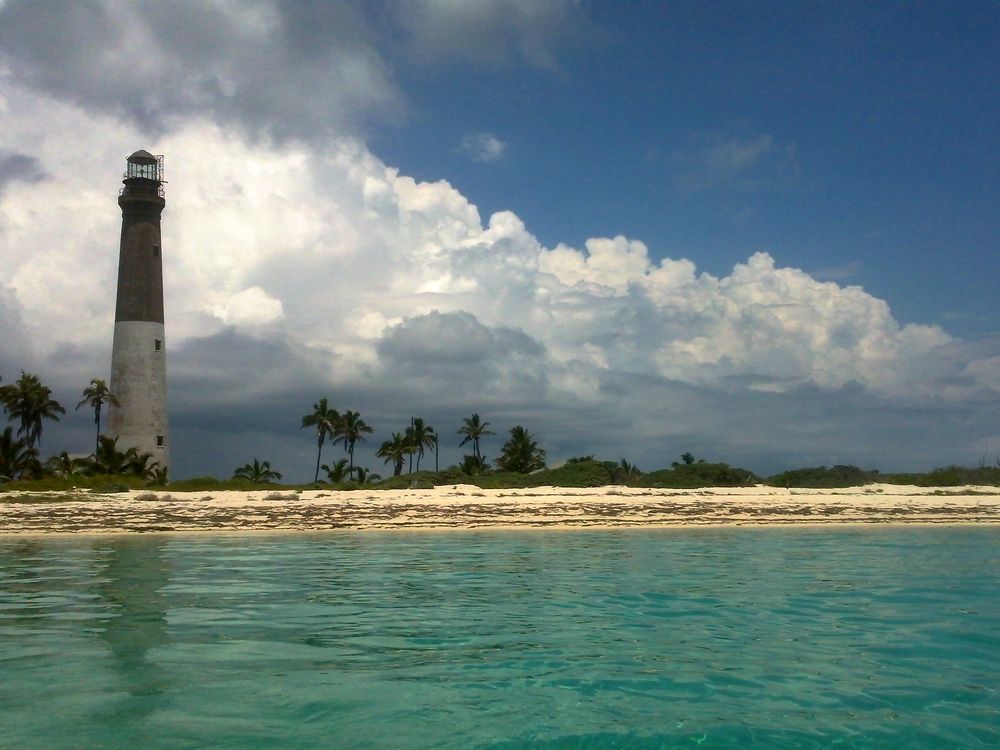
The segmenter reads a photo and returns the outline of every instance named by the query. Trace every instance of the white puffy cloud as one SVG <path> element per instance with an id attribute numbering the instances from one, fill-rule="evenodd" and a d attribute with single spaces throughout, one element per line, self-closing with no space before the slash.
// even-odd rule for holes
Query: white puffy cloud
<path id="1" fill-rule="evenodd" d="M 975 381 L 999 393 L 1000 393 L 1000 356 L 993 356 L 975 360 L 969 363 L 964 369 L 964 373 L 975 379 Z"/>
<path id="2" fill-rule="evenodd" d="M 403 320 L 465 320 L 469 328 L 451 342 L 422 330 L 453 349 L 473 347 L 475 325 L 517 329 L 541 344 L 554 364 L 584 360 L 606 369 L 701 384 L 722 384 L 737 379 L 763 391 L 783 391 L 808 382 L 830 390 L 855 382 L 885 395 L 921 397 L 935 390 L 946 373 L 931 362 L 953 340 L 938 326 L 899 325 L 884 302 L 859 288 L 817 281 L 801 270 L 779 267 L 767 253 L 756 253 L 722 279 L 699 273 L 690 259 L 652 260 L 644 243 L 623 237 L 589 239 L 581 250 L 563 244 L 545 249 L 512 212 L 498 212 L 484 225 L 474 205 L 446 182 L 420 183 L 381 162 L 356 139 L 333 140 L 322 151 L 295 144 L 261 146 L 196 119 L 163 138 L 155 148 L 166 153 L 170 180 L 163 222 L 168 321 L 174 344 L 221 330 L 224 325 L 259 326 L 282 321 L 281 333 L 364 366 L 378 365 L 380 341 Z M 0 257 L 25 318 L 50 350 L 63 341 L 105 343 L 115 277 L 118 212 L 111 202 L 121 157 L 141 142 L 141 133 L 9 86 L 6 104 L 25 114 L 11 132 L 13 144 L 55 175 L 50 180 L 12 183 L 0 204 L 4 219 Z M 57 108 L 74 127 L 32 149 L 32 114 Z M 966 368 L 966 375 L 989 383 L 988 366 Z M 432 318 L 459 312 L 462 318 Z M 109 144 L 106 132 L 120 134 Z"/>
<path id="3" fill-rule="evenodd" d="M 215 313 L 225 324 L 237 327 L 247 327 L 251 328 L 268 325 L 282 319 L 284 315 L 282 302 L 269 295 L 257 285 L 231 295 L 224 305 L 218 308 Z"/>
<path id="4" fill-rule="evenodd" d="M 114 200 L 125 155 L 141 146 L 168 155 L 163 240 L 172 397 L 184 424 L 220 419 L 236 431 L 239 419 L 234 393 L 254 404 L 312 403 L 326 384 L 331 398 L 390 422 L 419 409 L 448 420 L 463 412 L 492 410 L 492 421 L 528 421 L 550 441 L 550 453 L 640 450 L 678 434 L 688 435 L 686 449 L 703 443 L 753 458 L 765 424 L 783 424 L 783 434 L 767 436 L 768 445 L 791 449 L 814 433 L 798 419 L 832 419 L 815 452 L 846 461 L 863 428 L 838 426 L 836 413 L 814 405 L 827 400 L 859 411 L 876 402 L 896 416 L 930 400 L 950 404 L 974 421 L 987 419 L 997 387 L 996 351 L 957 342 L 938 327 L 898 323 L 884 301 L 858 287 L 822 282 L 760 251 L 719 278 L 698 271 L 692 259 L 654 259 L 644 242 L 624 237 L 591 238 L 581 247 L 544 247 L 516 215 L 505 210 L 483 218 L 474 204 L 445 181 L 420 182 L 383 163 L 357 138 L 343 137 L 317 142 L 261 141 L 193 116 L 152 140 L 150 131 L 117 116 L 91 111 L 16 84 L 0 77 L 0 109 L 5 115 L 3 152 L 21 155 L 37 179 L 12 179 L 0 195 L 0 260 L 4 322 L 16 319 L 44 379 L 47 367 L 69 384 L 106 373 L 113 315 L 120 214 Z M 587 446 L 589 424 L 609 445 Z M 256 367 L 240 351 L 263 352 Z M 976 426 L 967 441 L 976 442 L 984 432 Z M 745 430 L 745 441 L 731 433 L 734 424 Z M 8 346 L 3 356 L 29 356 Z M 2 362 L 5 373 L 24 365 Z"/>

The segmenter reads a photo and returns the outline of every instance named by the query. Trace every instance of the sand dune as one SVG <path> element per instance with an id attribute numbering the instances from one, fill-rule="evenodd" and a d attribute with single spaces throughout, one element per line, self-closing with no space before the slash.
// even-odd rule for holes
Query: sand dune
<path id="1" fill-rule="evenodd" d="M 205 491 L 201 492 L 139 491 L 104 495 L 92 492 L 11 492 L 0 494 L 0 535 L 86 533 L 252 531 L 262 530 L 313 531 L 338 529 L 559 528 L 919 523 L 934 524 L 1000 523 L 1000 487 L 928 488 L 882 484 L 843 489 L 717 488 L 685 490 L 614 487 L 592 488 L 537 488 L 486 490 L 470 485 L 446 485 L 427 490 L 285 491 Z"/>

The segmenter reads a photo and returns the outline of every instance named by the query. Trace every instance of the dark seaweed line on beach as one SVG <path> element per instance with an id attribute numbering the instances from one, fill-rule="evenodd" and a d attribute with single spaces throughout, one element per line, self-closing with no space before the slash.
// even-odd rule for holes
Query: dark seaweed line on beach
<path id="1" fill-rule="evenodd" d="M 792 504 L 761 506 L 709 503 L 580 503 L 549 505 L 476 504 L 433 506 L 413 504 L 389 504 L 377 506 L 340 505 L 246 506 L 213 509 L 209 506 L 166 502 L 126 508 L 63 506 L 56 505 L 19 506 L 17 511 L 0 513 L 0 533 L 145 532 L 232 530 L 326 530 L 360 528 L 480 528 L 494 526 L 543 527 L 560 526 L 625 526 L 681 524 L 711 525 L 716 524 L 872 523 L 901 522 L 932 523 L 1000 522 L 1000 504 L 968 507 L 943 504 L 930 507 L 903 505 L 889 508 L 870 506 L 815 506 Z"/>

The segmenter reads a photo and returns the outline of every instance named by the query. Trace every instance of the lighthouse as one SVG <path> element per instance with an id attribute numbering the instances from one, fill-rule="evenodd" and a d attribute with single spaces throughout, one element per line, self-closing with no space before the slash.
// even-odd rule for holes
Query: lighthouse
<path id="1" fill-rule="evenodd" d="M 120 451 L 136 446 L 140 453 L 147 453 L 164 468 L 169 468 L 169 440 L 166 395 L 166 360 L 161 252 L 161 213 L 165 205 L 163 186 L 163 157 L 141 150 L 129 156 L 118 201 L 122 214 L 117 291 L 110 388 L 118 403 L 109 409 L 109 434 L 117 439 Z"/>

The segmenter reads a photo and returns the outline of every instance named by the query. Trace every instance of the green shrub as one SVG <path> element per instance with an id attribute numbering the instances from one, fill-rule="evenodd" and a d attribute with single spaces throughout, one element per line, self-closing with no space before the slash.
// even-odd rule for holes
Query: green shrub
<path id="1" fill-rule="evenodd" d="M 128 489 L 140 489 L 145 487 L 145 480 L 139 477 L 132 477 L 113 474 L 86 476 L 78 475 L 63 478 L 52 476 L 14 481 L 3 485 L 5 490 L 44 491 L 96 490 L 110 484 L 124 485 Z"/>
<path id="2" fill-rule="evenodd" d="M 546 469 L 531 475 L 534 486 L 576 487 L 597 487 L 616 484 L 618 465 L 613 461 L 598 461 L 588 456 L 571 460 L 562 466 L 554 469 Z"/>
<path id="3" fill-rule="evenodd" d="M 858 486 L 882 480 L 877 471 L 867 471 L 855 466 L 847 465 L 837 465 L 830 468 L 824 466 L 789 470 L 773 476 L 768 479 L 768 485 L 784 487 L 815 488 L 833 488 Z"/>
<path id="4" fill-rule="evenodd" d="M 944 486 L 977 485 L 1000 486 L 1000 467 L 993 467 L 985 466 L 974 468 L 967 468 L 954 465 L 936 469 L 921 477 L 916 483 L 920 485 L 936 487 Z"/>
<path id="5" fill-rule="evenodd" d="M 691 464 L 677 464 L 673 468 L 654 471 L 639 477 L 631 483 L 638 487 L 683 489 L 688 488 L 740 486 L 751 486 L 762 481 L 753 472 L 723 463 L 712 463 L 700 462 Z"/>

